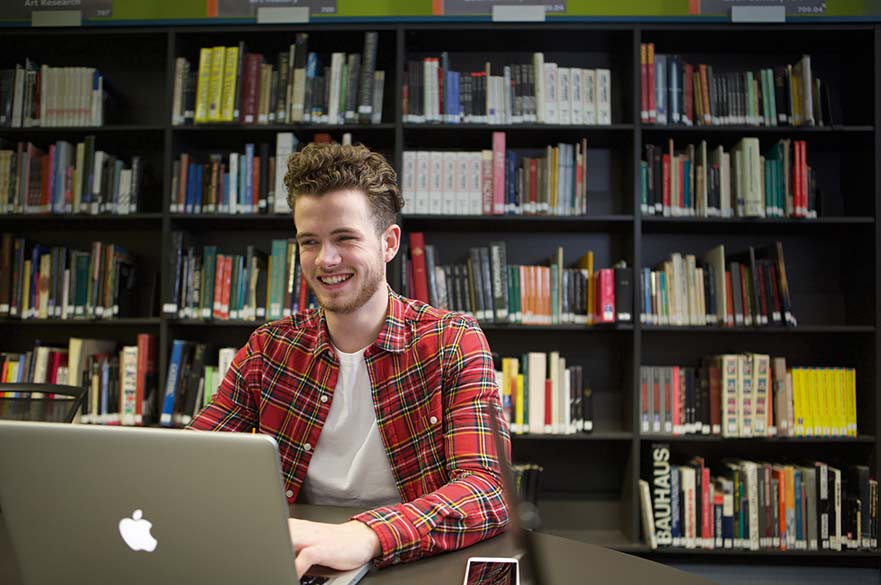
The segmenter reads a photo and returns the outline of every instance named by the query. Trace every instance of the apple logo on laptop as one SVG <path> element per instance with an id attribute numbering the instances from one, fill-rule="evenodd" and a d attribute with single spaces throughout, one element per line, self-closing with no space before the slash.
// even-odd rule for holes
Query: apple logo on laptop
<path id="1" fill-rule="evenodd" d="M 134 551 L 142 551 L 153 552 L 159 542 L 149 533 L 152 527 L 152 522 L 142 518 L 143 514 L 141 509 L 136 509 L 133 513 L 132 518 L 126 517 L 120 520 L 118 527 L 120 534 L 127 545 Z"/>

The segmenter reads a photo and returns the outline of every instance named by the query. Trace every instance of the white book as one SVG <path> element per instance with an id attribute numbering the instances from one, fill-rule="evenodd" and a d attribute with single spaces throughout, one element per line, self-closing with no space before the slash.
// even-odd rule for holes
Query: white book
<path id="1" fill-rule="evenodd" d="M 572 105 L 570 77 L 570 69 L 566 67 L 558 67 L 557 72 L 557 77 L 558 87 L 557 91 L 558 101 L 558 123 L 567 125 L 571 124 L 571 109 Z"/>
<path id="2" fill-rule="evenodd" d="M 430 212 L 429 205 L 429 178 L 430 156 L 429 151 L 418 151 L 416 154 L 416 192 L 415 203 L 413 213 L 420 214 L 427 214 Z"/>
<path id="3" fill-rule="evenodd" d="M 651 549 L 656 549 L 658 545 L 655 529 L 651 500 L 650 487 L 647 481 L 640 479 L 639 484 L 642 524 L 646 540 Z"/>
<path id="4" fill-rule="evenodd" d="M 453 151 L 444 151 L 442 154 L 442 175 L 441 179 L 442 185 L 442 206 L 441 213 L 444 215 L 455 215 L 457 204 L 457 153 Z"/>
<path id="5" fill-rule="evenodd" d="M 221 202 L 220 213 L 236 213 L 238 198 L 239 174 L 239 168 L 240 156 L 238 152 L 230 152 L 229 159 L 228 202 Z M 278 152 L 278 145 L 275 150 Z"/>
<path id="6" fill-rule="evenodd" d="M 528 401 L 529 411 L 528 421 L 530 429 L 539 432 L 544 429 L 545 409 L 544 389 L 547 369 L 547 357 L 545 353 L 539 352 L 528 352 L 527 359 L 529 375 Z"/>
<path id="7" fill-rule="evenodd" d="M 428 193 L 428 213 L 435 215 L 440 215 L 443 211 L 443 152 L 439 151 L 430 151 L 429 156 Z"/>
<path id="8" fill-rule="evenodd" d="M 506 124 L 510 124 L 514 122 L 513 111 L 512 77 L 510 66 L 505 66 L 503 70 L 502 88 L 503 98 L 503 118 L 502 123 Z"/>
<path id="9" fill-rule="evenodd" d="M 404 151 L 402 154 L 402 178 L 401 182 L 402 190 L 402 197 L 405 203 L 401 214 L 408 215 L 415 213 L 416 185 L 416 151 Z"/>
<path id="10" fill-rule="evenodd" d="M 482 176 L 483 156 L 481 151 L 468 152 L 468 164 L 469 168 L 467 181 L 468 197 L 468 215 L 482 215 L 483 211 L 482 190 Z"/>
<path id="11" fill-rule="evenodd" d="M 582 69 L 582 81 L 584 96 L 584 125 L 593 125 L 597 124 L 597 98 L 596 75 L 596 70 L 592 69 Z"/>
<path id="12" fill-rule="evenodd" d="M 339 111 L 339 103 L 342 79 L 341 78 L 343 65 L 345 61 L 345 53 L 339 52 L 334 52 L 331 56 L 331 66 L 330 73 L 331 77 L 329 102 L 328 107 L 328 124 L 338 124 L 343 123 L 344 113 Z"/>
<path id="13" fill-rule="evenodd" d="M 467 215 L 469 212 L 469 187 L 470 155 L 472 153 L 461 151 L 455 153 L 456 157 L 456 171 L 455 194 L 456 203 L 454 213 L 457 215 Z"/>
<path id="14" fill-rule="evenodd" d="M 22 113 L 24 97 L 24 90 L 25 72 L 23 68 L 17 64 L 15 70 L 12 113 L 12 127 L 22 127 Z"/>
<path id="15" fill-rule="evenodd" d="M 122 377 L 122 382 L 120 390 L 120 421 L 123 425 L 132 426 L 136 424 L 136 420 L 138 348 L 137 346 L 123 346 L 121 354 L 121 361 L 120 365 Z"/>
<path id="16" fill-rule="evenodd" d="M 274 213 L 291 214 L 292 210 L 287 201 L 287 191 L 284 182 L 285 171 L 287 167 L 287 161 L 290 155 L 295 152 L 299 142 L 292 132 L 280 132 L 276 134 L 276 163 L 275 184 L 274 188 L 275 198 L 273 206 Z"/>
<path id="17" fill-rule="evenodd" d="M 132 173 L 131 169 L 122 169 L 120 173 L 119 197 L 117 207 L 117 214 L 128 214 L 132 212 L 131 191 Z"/>
<path id="18" fill-rule="evenodd" d="M 584 79 L 583 70 L 578 68 L 572 68 L 570 74 L 571 96 L 571 123 L 574 125 L 582 125 L 584 121 L 585 107 L 584 109 L 585 99 L 583 88 L 583 83 Z"/>
<path id="19" fill-rule="evenodd" d="M 545 113 L 545 123 L 552 124 L 559 124 L 558 105 L 558 88 L 559 88 L 557 79 L 558 69 L 556 63 L 544 63 L 544 87 L 545 93 L 544 97 Z"/>
<path id="20" fill-rule="evenodd" d="M 611 77 L 609 69 L 596 69 L 597 89 L 597 124 L 602 125 L 611 125 Z"/>
<path id="21" fill-rule="evenodd" d="M 545 82 L 544 73 L 544 55 L 540 52 L 533 53 L 533 70 L 535 98 L 535 110 L 536 121 L 540 123 L 547 123 L 545 109 L 544 96 L 545 90 L 544 86 Z"/>

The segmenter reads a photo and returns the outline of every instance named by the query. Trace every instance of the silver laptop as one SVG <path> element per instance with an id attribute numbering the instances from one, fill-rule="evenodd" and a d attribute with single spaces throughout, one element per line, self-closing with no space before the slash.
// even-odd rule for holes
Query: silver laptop
<path id="1" fill-rule="evenodd" d="M 209 433 L 160 429 L 114 428 L 45 423 L 0 421 L 0 503 L 25 585 L 125 583 L 130 584 L 185 583 L 295 585 L 298 581 L 287 522 L 288 514 L 275 440 L 268 436 L 233 433 Z M 304 576 L 303 583 L 342 585 L 358 582 L 370 566 L 366 565 L 356 570 Z"/>

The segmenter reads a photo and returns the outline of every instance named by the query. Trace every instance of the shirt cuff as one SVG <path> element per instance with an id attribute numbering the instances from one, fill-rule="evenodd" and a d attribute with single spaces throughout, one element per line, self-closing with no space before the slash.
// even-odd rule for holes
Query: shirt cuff
<path id="1" fill-rule="evenodd" d="M 380 567 L 402 562 L 412 555 L 416 559 L 419 555 L 421 537 L 417 530 L 404 516 L 401 512 L 394 507 L 389 507 L 376 508 L 354 516 L 350 519 L 359 521 L 365 524 L 377 534 L 381 547 L 381 554 L 374 561 Z"/>

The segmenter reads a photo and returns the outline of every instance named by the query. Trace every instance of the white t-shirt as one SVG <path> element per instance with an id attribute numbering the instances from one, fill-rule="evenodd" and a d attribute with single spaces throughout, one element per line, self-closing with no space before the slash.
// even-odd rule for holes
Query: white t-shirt
<path id="1" fill-rule="evenodd" d="M 301 489 L 300 501 L 314 504 L 374 507 L 402 502 L 380 434 L 373 405 L 370 382 L 364 357 L 364 349 L 354 353 L 345 353 L 334 347 L 340 362 L 339 378 L 333 392 L 331 406 L 307 470 L 307 474 Z"/>

